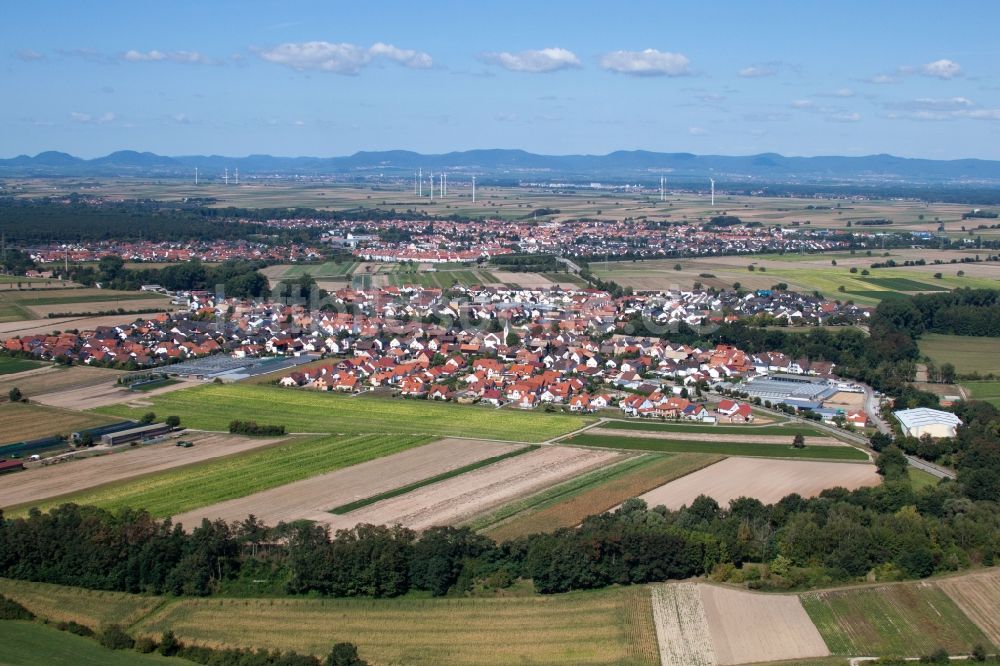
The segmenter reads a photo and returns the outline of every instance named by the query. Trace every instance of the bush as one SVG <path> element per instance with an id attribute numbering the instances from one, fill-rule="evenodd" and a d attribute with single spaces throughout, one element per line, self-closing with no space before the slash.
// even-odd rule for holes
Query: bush
<path id="1" fill-rule="evenodd" d="M 284 435 L 286 431 L 285 425 L 260 425 L 253 421 L 232 420 L 229 425 L 229 431 L 231 434 L 254 435 Z"/>
<path id="2" fill-rule="evenodd" d="M 159 653 L 164 656 L 170 657 L 176 655 L 182 646 L 172 630 L 167 630 L 162 633 L 159 648 Z"/>
<path id="3" fill-rule="evenodd" d="M 156 418 L 155 412 L 146 412 L 141 419 L 141 423 L 146 424 L 150 424 L 154 422 Z"/>
<path id="4" fill-rule="evenodd" d="M 135 649 L 138 653 L 149 654 L 153 652 L 157 649 L 157 644 L 155 640 L 147 636 L 143 636 L 136 640 Z"/>
<path id="5" fill-rule="evenodd" d="M 31 620 L 35 619 L 34 614 L 29 611 L 19 603 L 0 594 L 0 620 Z"/>
<path id="6" fill-rule="evenodd" d="M 102 646 L 113 650 L 132 649 L 135 643 L 134 639 L 125 631 L 121 625 L 111 624 L 102 628 L 98 635 L 98 641 Z"/>
<path id="7" fill-rule="evenodd" d="M 80 624 L 74 621 L 69 621 L 67 622 L 61 622 L 56 625 L 57 629 L 80 636 L 87 637 L 93 636 L 95 632 L 88 626 Z"/>
<path id="8" fill-rule="evenodd" d="M 180 417 L 175 415 L 171 415 L 166 418 L 165 423 L 168 427 L 175 428 L 180 425 Z"/>
<path id="9" fill-rule="evenodd" d="M 366 666 L 369 663 L 359 658 L 357 647 L 351 643 L 344 642 L 335 644 L 332 649 L 330 654 L 323 663 L 326 666 Z"/>
<path id="10" fill-rule="evenodd" d="M 10 402 L 19 402 L 23 400 L 23 395 L 19 388 L 13 387 L 9 390 L 8 395 Z"/>

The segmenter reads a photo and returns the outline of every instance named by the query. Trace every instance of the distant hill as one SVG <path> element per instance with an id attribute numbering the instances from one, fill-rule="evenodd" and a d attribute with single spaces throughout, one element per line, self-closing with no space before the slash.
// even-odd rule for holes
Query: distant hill
<path id="1" fill-rule="evenodd" d="M 205 179 L 218 177 L 224 169 L 239 170 L 244 176 L 267 175 L 304 175 L 407 176 L 415 170 L 456 172 L 516 180 L 636 182 L 657 183 L 661 174 L 675 183 L 712 177 L 730 184 L 788 183 L 865 184 L 942 184 L 976 186 L 1000 185 L 1000 161 L 970 159 L 940 160 L 905 158 L 882 154 L 858 157 L 827 156 L 788 157 L 773 153 L 744 156 L 701 155 L 642 151 L 617 151 L 604 155 L 540 155 L 521 150 L 482 149 L 440 154 L 422 154 L 406 150 L 364 151 L 342 157 L 277 157 L 269 155 L 230 157 L 215 155 L 163 156 L 148 152 L 119 151 L 94 159 L 84 160 L 62 152 L 48 151 L 32 157 L 25 155 L 0 160 L 0 176 L 125 176 L 192 177 L 197 166 Z"/>

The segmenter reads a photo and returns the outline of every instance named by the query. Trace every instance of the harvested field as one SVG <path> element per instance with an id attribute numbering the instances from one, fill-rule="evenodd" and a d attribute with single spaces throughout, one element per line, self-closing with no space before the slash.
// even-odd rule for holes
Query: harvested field
<path id="1" fill-rule="evenodd" d="M 602 427 L 589 429 L 588 432 L 593 434 L 629 437 L 637 437 L 683 441 L 695 438 L 700 441 L 715 442 L 773 444 L 790 445 L 795 433 L 790 430 L 789 434 L 779 435 L 754 434 L 752 430 L 748 430 L 745 434 L 734 434 L 698 433 L 693 435 L 685 432 L 634 430 Z M 808 446 L 841 446 L 843 442 L 833 437 L 825 437 L 807 436 L 804 443 Z"/>
<path id="2" fill-rule="evenodd" d="M 861 461 L 870 460 L 869 454 L 858 448 L 847 445 L 794 448 L 789 440 L 788 445 L 738 442 L 715 442 L 697 440 L 698 434 L 686 440 L 661 439 L 645 436 L 637 436 L 633 431 L 627 436 L 619 436 L 594 434 L 589 430 L 561 441 L 565 444 L 639 451 L 651 451 L 667 453 L 689 452 L 736 456 L 747 456 L 773 458 L 842 460 Z"/>
<path id="3" fill-rule="evenodd" d="M 72 432 L 81 429 L 114 422 L 118 419 L 93 414 L 89 414 L 25 403 L 2 403 L 0 407 L 0 444 L 12 443 L 62 434 L 67 435 Z"/>
<path id="4" fill-rule="evenodd" d="M 723 665 L 828 656 L 831 652 L 796 595 L 759 594 L 711 585 L 699 585 L 704 610 L 718 663 Z"/>
<path id="5" fill-rule="evenodd" d="M 699 495 L 708 495 L 724 506 L 737 497 L 753 497 L 765 503 L 773 503 L 794 492 L 806 497 L 816 496 L 823 489 L 839 486 L 852 490 L 861 487 L 878 485 L 881 480 L 874 465 L 849 463 L 776 460 L 732 457 L 641 495 L 650 506 L 663 505 L 674 510 L 690 503 Z"/>
<path id="6" fill-rule="evenodd" d="M 153 300 L 149 299 L 122 298 L 121 300 L 97 300 L 75 301 L 68 303 L 53 303 L 31 306 L 30 311 L 37 317 L 47 317 L 51 314 L 80 313 L 95 313 L 113 311 L 120 309 L 131 312 L 156 308 L 166 311 L 177 309 L 177 305 L 173 307 L 168 299 Z M 119 315 L 120 322 L 127 321 L 132 317 L 144 315 Z"/>
<path id="7" fill-rule="evenodd" d="M 538 494 L 503 507 L 484 523 L 492 526 L 485 530 L 486 535 L 499 541 L 580 524 L 584 518 L 610 510 L 630 498 L 636 497 L 653 488 L 717 462 L 722 457 L 703 454 L 683 453 L 674 455 L 648 454 L 577 478 Z"/>
<path id="8" fill-rule="evenodd" d="M 655 585 L 651 587 L 653 614 L 662 666 L 714 666 L 717 662 L 708 621 L 698 584 L 690 583 Z"/>
<path id="9" fill-rule="evenodd" d="M 41 369 L 27 373 L 0 376 L 0 395 L 6 395 L 10 388 L 16 386 L 30 399 L 52 392 L 61 391 L 115 381 L 119 375 L 127 374 L 123 371 L 85 366 L 72 366 L 48 365 Z"/>
<path id="10" fill-rule="evenodd" d="M 937 582 L 937 586 L 946 593 L 962 612 L 979 627 L 995 646 L 1000 646 L 1000 569 L 990 569 L 983 571 L 952 578 L 943 579 Z"/>
<path id="11" fill-rule="evenodd" d="M 921 353 L 931 358 L 939 367 L 946 363 L 952 363 L 959 374 L 970 374 L 975 372 L 980 374 L 993 373 L 1000 373 L 1000 339 L 993 337 L 979 337 L 933 334 L 923 334 L 918 345 Z"/>
<path id="12" fill-rule="evenodd" d="M 328 525 L 336 529 L 352 527 L 359 523 L 386 524 L 400 524 L 415 529 L 461 523 L 509 501 L 534 493 L 600 466 L 610 464 L 620 459 L 622 454 L 605 451 L 587 450 L 564 447 L 545 447 L 538 450 L 485 467 L 343 515 L 315 514 L 305 517 Z"/>
<path id="13" fill-rule="evenodd" d="M 796 423 L 789 423 L 782 425 L 717 425 L 676 423 L 636 419 L 628 420 L 608 419 L 603 422 L 601 427 L 628 430 L 659 432 L 732 434 L 739 435 L 785 435 L 792 436 L 796 434 L 811 435 L 815 436 L 820 434 L 818 430 L 810 426 Z"/>
<path id="14" fill-rule="evenodd" d="M 281 440 L 206 433 L 187 433 L 184 438 L 195 443 L 193 448 L 176 447 L 173 440 L 161 443 L 83 458 L 68 459 L 64 462 L 37 467 L 6 477 L 0 488 L 0 507 L 12 507 L 54 498 L 87 489 L 168 469 L 192 464 L 273 444 Z"/>
<path id="15" fill-rule="evenodd" d="M 509 284 L 516 284 L 525 289 L 544 289 L 552 286 L 553 282 L 539 273 L 491 270 L 490 272 L 496 279 L 498 283 Z"/>
<path id="16" fill-rule="evenodd" d="M 325 513 L 333 507 L 394 489 L 484 459 L 519 449 L 520 445 L 489 442 L 476 440 L 444 439 L 433 443 L 247 496 L 198 509 L 174 516 L 174 521 L 189 525 L 198 525 L 203 517 L 213 520 L 221 518 L 227 521 L 240 520 L 252 513 L 269 525 L 301 519 L 326 520 L 331 514 Z"/>
<path id="17" fill-rule="evenodd" d="M 805 593 L 801 601 L 833 654 L 849 655 L 911 656 L 928 654 L 943 647 L 951 654 L 967 654 L 974 645 L 981 644 L 990 649 L 988 638 L 941 589 L 931 583 L 921 582 Z"/>
<path id="18" fill-rule="evenodd" d="M 153 315 L 141 315 L 117 314 L 110 315 L 55 318 L 50 319 L 46 318 L 34 319 L 19 317 L 15 320 L 5 321 L 0 317 L 0 339 L 5 339 L 9 337 L 39 334 L 49 334 L 57 330 L 77 329 L 82 331 L 91 330 L 99 326 L 113 326 L 131 322 Z"/>
<path id="19" fill-rule="evenodd" d="M 80 387 L 47 393 L 35 397 L 36 402 L 55 407 L 63 407 L 76 410 L 84 410 L 111 405 L 146 400 L 151 396 L 192 387 L 201 384 L 199 380 L 175 381 L 161 386 L 153 387 L 144 391 L 132 391 L 113 382 L 101 385 Z"/>

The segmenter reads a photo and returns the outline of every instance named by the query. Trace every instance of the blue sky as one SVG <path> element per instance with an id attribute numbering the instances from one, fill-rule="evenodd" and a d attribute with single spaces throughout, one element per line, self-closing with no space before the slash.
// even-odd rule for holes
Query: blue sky
<path id="1" fill-rule="evenodd" d="M 1000 3 L 990 2 L 626 2 L 117 2 L 6 2 L 0 27 L 0 66 L 5 102 L 0 105 L 0 157 L 56 149 L 90 158 L 123 148 L 167 154 L 344 155 L 360 150 L 408 149 L 429 152 L 501 147 L 553 154 L 609 152 L 620 148 L 722 154 L 773 152 L 794 155 L 889 153 L 914 157 L 1000 159 L 1000 49 L 994 32 L 1000 21 Z"/>

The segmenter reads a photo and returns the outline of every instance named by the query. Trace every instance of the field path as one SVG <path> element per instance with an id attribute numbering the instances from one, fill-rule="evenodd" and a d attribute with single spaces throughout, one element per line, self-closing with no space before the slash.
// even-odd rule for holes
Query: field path
<path id="1" fill-rule="evenodd" d="M 693 583 L 651 585 L 653 614 L 662 666 L 715 666 L 717 662 L 705 610 L 700 595 L 699 586 Z"/>

